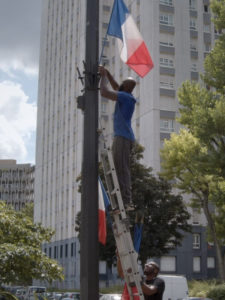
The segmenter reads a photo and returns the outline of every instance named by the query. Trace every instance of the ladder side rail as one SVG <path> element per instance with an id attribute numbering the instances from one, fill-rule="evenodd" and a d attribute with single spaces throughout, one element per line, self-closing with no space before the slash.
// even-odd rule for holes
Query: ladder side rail
<path id="1" fill-rule="evenodd" d="M 129 229 L 127 229 L 126 225 L 122 223 L 119 219 L 119 216 L 116 215 L 114 219 L 115 221 L 113 228 L 114 234 L 121 263 L 122 268 L 124 273 L 125 280 L 128 286 L 129 285 L 135 283 L 140 299 L 144 299 L 144 298 L 141 286 L 141 277 L 137 261 L 138 256 L 133 246 L 133 241 L 132 241 Z"/>
<path id="2" fill-rule="evenodd" d="M 128 290 L 130 297 L 130 299 L 134 299 L 134 295 L 131 288 L 132 285 L 135 284 L 138 294 L 140 300 L 144 300 L 144 297 L 141 286 L 141 277 L 138 266 L 137 259 L 137 254 L 134 248 L 133 243 L 130 232 L 129 227 L 128 221 L 124 207 L 121 193 L 113 159 L 111 147 L 107 146 L 105 141 L 105 150 L 101 152 L 101 157 L 105 179 L 112 208 L 119 208 L 120 212 L 119 214 L 113 214 L 114 221 L 113 226 L 113 232 L 117 247 L 124 275 L 124 278 L 127 285 Z"/>

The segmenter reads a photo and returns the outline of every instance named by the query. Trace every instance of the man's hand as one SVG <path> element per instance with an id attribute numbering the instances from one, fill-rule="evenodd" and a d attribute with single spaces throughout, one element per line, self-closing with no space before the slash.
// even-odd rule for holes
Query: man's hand
<path id="1" fill-rule="evenodd" d="M 100 65 L 98 69 L 99 69 L 99 72 L 101 76 L 107 76 L 107 71 L 104 66 Z"/>

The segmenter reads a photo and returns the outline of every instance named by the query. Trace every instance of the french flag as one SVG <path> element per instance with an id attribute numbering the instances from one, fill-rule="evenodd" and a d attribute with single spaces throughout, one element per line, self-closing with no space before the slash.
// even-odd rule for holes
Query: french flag
<path id="1" fill-rule="evenodd" d="M 107 32 L 107 34 L 116 37 L 118 41 L 120 56 L 123 62 L 125 63 L 132 69 L 141 77 L 143 77 L 152 69 L 154 65 L 151 57 L 144 41 L 130 13 L 123 1 L 124 0 L 115 0 Z"/>
<path id="2" fill-rule="evenodd" d="M 99 201 L 98 218 L 99 216 L 98 223 L 98 236 L 99 242 L 103 244 L 104 246 L 106 243 L 106 238 L 107 234 L 106 227 L 106 211 L 110 203 L 106 192 L 102 183 L 101 179 L 99 177 Z"/>

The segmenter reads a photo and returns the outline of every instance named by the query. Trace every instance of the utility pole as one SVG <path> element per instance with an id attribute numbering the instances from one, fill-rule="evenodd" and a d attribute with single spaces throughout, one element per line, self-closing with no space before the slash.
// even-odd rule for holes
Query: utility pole
<path id="1" fill-rule="evenodd" d="M 84 96 L 85 104 L 84 112 L 83 153 L 82 178 L 81 229 L 81 247 L 80 251 L 81 261 L 80 283 L 81 289 L 81 300 L 99 300 L 99 261 L 98 238 L 98 135 L 97 131 L 98 127 L 98 79 L 97 75 L 98 69 L 99 20 L 99 0 L 86 0 L 86 50 L 84 67 L 85 65 L 85 92 Z"/>

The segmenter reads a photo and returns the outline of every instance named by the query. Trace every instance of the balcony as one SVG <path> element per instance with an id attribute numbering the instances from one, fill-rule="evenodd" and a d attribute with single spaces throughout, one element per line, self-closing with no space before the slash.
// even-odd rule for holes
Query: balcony
<path id="1" fill-rule="evenodd" d="M 171 13 L 174 13 L 174 6 L 164 4 L 160 3 L 159 7 L 160 11 Z"/>
<path id="2" fill-rule="evenodd" d="M 174 26 L 167 24 L 160 24 L 160 32 L 163 33 L 173 34 L 175 33 L 175 29 Z"/>
<path id="3" fill-rule="evenodd" d="M 175 53 L 175 47 L 168 46 L 162 45 L 160 45 L 160 53 L 165 54 L 169 54 L 174 55 Z"/>
<path id="4" fill-rule="evenodd" d="M 175 76 L 175 68 L 168 67 L 164 67 L 160 66 L 160 74 L 162 75 L 166 75 Z"/>
<path id="5" fill-rule="evenodd" d="M 170 97 L 174 98 L 176 94 L 176 91 L 173 89 L 164 88 L 160 87 L 160 96 L 163 96 Z"/>

